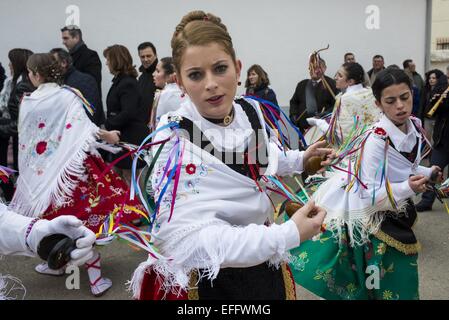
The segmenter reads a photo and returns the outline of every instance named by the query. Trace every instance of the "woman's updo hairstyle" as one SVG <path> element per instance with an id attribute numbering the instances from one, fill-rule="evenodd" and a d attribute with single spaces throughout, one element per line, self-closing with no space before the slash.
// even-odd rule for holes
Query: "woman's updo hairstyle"
<path id="1" fill-rule="evenodd" d="M 344 63 L 343 66 L 347 76 L 347 80 L 351 80 L 350 79 L 354 80 L 355 84 L 359 84 L 364 82 L 365 73 L 363 68 L 359 63 L 353 62 L 349 62 L 351 63 Z"/>
<path id="2" fill-rule="evenodd" d="M 37 53 L 30 56 L 27 62 L 27 68 L 31 70 L 35 76 L 37 73 L 42 77 L 43 83 L 48 83 L 52 82 L 62 84 L 63 78 L 63 73 L 61 68 L 58 62 L 52 54 L 48 53 Z"/>
<path id="3" fill-rule="evenodd" d="M 176 80 L 176 76 L 175 78 L 176 73 L 175 66 L 174 66 L 172 57 L 164 57 L 159 60 L 161 64 L 164 75 L 167 79 L 167 83 L 174 83 Z"/>
<path id="4" fill-rule="evenodd" d="M 232 42 L 232 39 L 227 30 L 226 26 L 222 23 L 220 18 L 210 13 L 206 13 L 202 11 L 192 11 L 184 16 L 176 28 L 171 41 L 172 55 L 175 67 L 179 74 L 183 55 L 186 49 L 190 46 L 201 46 L 216 43 L 220 44 L 225 52 L 229 54 L 235 62 L 236 57 Z"/>

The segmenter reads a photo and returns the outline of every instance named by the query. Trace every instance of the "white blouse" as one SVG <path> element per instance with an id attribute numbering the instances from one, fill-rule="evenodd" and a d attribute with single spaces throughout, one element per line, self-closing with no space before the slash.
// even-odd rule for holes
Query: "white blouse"
<path id="1" fill-rule="evenodd" d="M 298 229 L 292 220 L 280 225 L 276 224 L 266 225 L 273 207 L 266 193 L 260 192 L 253 180 L 236 172 L 215 157 L 196 146 L 183 137 L 184 154 L 173 215 L 169 222 L 173 187 L 169 188 L 162 201 L 153 232 L 154 243 L 158 248 L 160 253 L 171 260 L 166 261 L 149 258 L 146 265 L 163 274 L 167 287 L 179 286 L 185 289 L 188 285 L 189 273 L 195 269 L 202 269 L 212 280 L 216 277 L 221 267 L 249 267 L 268 261 L 277 264 L 286 260 L 288 250 L 299 246 L 300 240 Z M 168 117 L 175 114 L 189 119 L 197 125 L 218 151 L 244 148 L 247 139 L 251 133 L 251 125 L 240 104 L 234 103 L 235 116 L 232 123 L 226 127 L 219 126 L 204 119 L 198 112 L 190 100 L 174 113 L 170 113 L 162 117 L 158 127 L 168 124 Z M 284 153 L 276 142 L 268 140 L 268 136 L 264 129 L 264 136 L 267 144 L 269 163 L 266 173 L 284 175 L 302 171 L 303 153 L 297 150 Z M 152 177 L 153 189 L 165 178 L 163 174 L 169 151 L 174 145 L 174 138 L 165 146 L 156 164 Z M 257 103 L 253 100 L 248 100 L 256 109 L 263 129 L 265 126 L 262 113 Z M 173 133 L 169 130 L 165 130 L 157 134 L 154 141 L 164 140 Z M 158 199 L 160 189 L 155 191 L 155 199 Z M 157 146 L 153 148 L 153 154 L 158 150 Z M 140 278 L 136 273 L 133 281 Z"/>
<path id="2" fill-rule="evenodd" d="M 28 226 L 32 219 L 32 218 L 23 216 L 15 213 L 9 210 L 4 204 L 0 203 L 0 255 L 14 255 L 16 254 L 33 256 L 34 255 L 27 247 L 25 243 L 25 237 Z"/>
<path id="3" fill-rule="evenodd" d="M 176 83 L 168 83 L 164 88 L 159 94 L 159 100 L 157 104 L 156 111 L 156 125 L 160 120 L 161 116 L 167 113 L 172 111 L 176 111 L 181 105 L 183 103 L 188 99 L 186 96 L 182 98 L 182 91 Z"/>

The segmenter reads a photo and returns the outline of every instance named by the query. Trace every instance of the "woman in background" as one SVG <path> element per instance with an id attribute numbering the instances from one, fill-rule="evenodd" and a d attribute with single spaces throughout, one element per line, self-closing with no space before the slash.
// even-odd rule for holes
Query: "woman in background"
<path id="1" fill-rule="evenodd" d="M 161 89 L 156 93 L 151 114 L 150 126 L 153 131 L 156 127 L 161 117 L 161 116 L 171 111 L 177 110 L 184 101 L 184 94 L 176 83 L 176 75 L 172 57 L 164 57 L 159 61 L 153 74 L 153 80 L 157 88 Z"/>
<path id="2" fill-rule="evenodd" d="M 247 79 L 245 83 L 246 95 L 255 96 L 271 102 L 276 105 L 278 104 L 275 92 L 269 87 L 270 83 L 269 78 L 267 73 L 260 65 L 254 64 L 248 69 L 247 74 Z"/>

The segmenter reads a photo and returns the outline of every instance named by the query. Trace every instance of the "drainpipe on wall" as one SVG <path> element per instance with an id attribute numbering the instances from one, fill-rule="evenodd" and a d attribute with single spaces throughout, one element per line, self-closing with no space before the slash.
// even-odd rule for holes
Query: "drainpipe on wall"
<path id="1" fill-rule="evenodd" d="M 430 70 L 431 64 L 431 58 L 430 60 L 431 52 L 431 45 L 432 13 L 432 0 L 426 0 L 426 17 L 425 46 L 425 72 L 429 70 Z"/>

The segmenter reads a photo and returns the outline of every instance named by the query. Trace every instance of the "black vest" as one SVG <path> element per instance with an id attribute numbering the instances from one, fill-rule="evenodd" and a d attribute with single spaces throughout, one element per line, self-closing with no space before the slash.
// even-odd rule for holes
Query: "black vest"
<path id="1" fill-rule="evenodd" d="M 206 278 L 202 278 L 198 284 L 198 291 L 199 299 L 206 300 L 210 299 L 215 300 L 219 299 L 228 300 L 247 300 L 286 300 L 284 280 L 281 268 L 270 267 L 267 262 L 256 266 L 244 268 L 225 268 L 221 269 L 216 279 L 212 282 Z M 253 130 L 250 143 L 243 152 L 235 151 L 227 154 L 220 152 L 214 148 L 212 144 L 192 121 L 186 118 L 182 118 L 179 122 L 179 128 L 186 131 L 182 134 L 198 147 L 209 152 L 220 160 L 237 173 L 253 178 L 250 168 L 249 162 L 262 169 L 267 167 L 268 163 L 268 152 L 262 130 L 266 130 L 261 125 L 257 112 L 251 104 L 242 98 L 235 101 L 241 106 L 248 118 Z M 232 163 L 227 163 L 226 159 L 232 159 Z M 260 178 L 260 174 L 258 170 L 256 178 Z"/>

